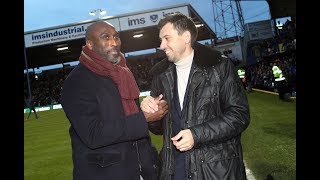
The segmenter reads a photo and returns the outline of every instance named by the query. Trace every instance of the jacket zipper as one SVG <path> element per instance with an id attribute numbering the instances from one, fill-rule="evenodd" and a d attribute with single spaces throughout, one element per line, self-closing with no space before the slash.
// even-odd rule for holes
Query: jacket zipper
<path id="1" fill-rule="evenodd" d="M 138 146 L 138 142 L 136 140 L 134 143 L 136 147 L 138 161 L 139 167 L 139 171 L 142 172 L 142 168 L 140 158 L 139 150 Z"/>

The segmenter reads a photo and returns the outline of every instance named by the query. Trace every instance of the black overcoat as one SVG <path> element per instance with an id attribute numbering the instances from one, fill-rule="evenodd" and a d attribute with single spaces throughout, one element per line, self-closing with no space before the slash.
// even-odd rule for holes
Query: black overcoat
<path id="1" fill-rule="evenodd" d="M 71 139 L 72 148 L 73 170 L 73 180 L 139 180 L 139 161 L 144 167 L 151 168 L 155 167 L 151 158 L 152 148 L 151 150 L 149 133 L 146 119 L 141 111 L 135 114 L 125 117 L 120 95 L 116 85 L 111 78 L 102 77 L 92 72 L 80 63 L 69 75 L 64 82 L 63 88 L 61 94 L 61 103 L 64 111 L 71 124 L 69 131 Z M 141 143 L 138 147 L 136 142 Z M 153 171 L 152 168 L 147 170 Z"/>

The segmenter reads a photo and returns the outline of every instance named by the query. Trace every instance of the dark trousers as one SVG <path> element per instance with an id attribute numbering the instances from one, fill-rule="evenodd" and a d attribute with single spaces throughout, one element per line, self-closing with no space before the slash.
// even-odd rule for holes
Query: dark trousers
<path id="1" fill-rule="evenodd" d="M 32 112 L 33 111 L 35 115 L 36 119 L 38 119 L 38 116 L 36 111 L 35 108 L 30 108 L 30 111 L 27 118 L 28 120 Z"/>
<path id="2" fill-rule="evenodd" d="M 281 80 L 283 81 L 276 81 L 276 85 L 278 90 L 279 98 L 279 99 L 283 100 L 287 100 L 285 99 L 285 95 L 287 92 L 287 86 L 285 80 Z"/>

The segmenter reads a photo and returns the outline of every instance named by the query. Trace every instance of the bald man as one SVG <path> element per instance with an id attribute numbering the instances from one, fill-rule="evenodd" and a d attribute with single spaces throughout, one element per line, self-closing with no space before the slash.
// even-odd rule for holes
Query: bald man
<path id="1" fill-rule="evenodd" d="M 144 180 L 150 180 L 157 179 L 158 161 L 158 156 L 157 152 L 151 143 L 148 127 L 148 122 L 159 120 L 167 111 L 168 105 L 163 101 L 160 105 L 159 111 L 155 113 L 143 113 L 136 104 L 139 97 L 139 89 L 132 73 L 127 67 L 124 55 L 120 52 L 121 42 L 118 32 L 113 25 L 103 21 L 92 24 L 88 27 L 86 33 L 86 44 L 83 48 L 79 60 L 80 62 L 68 76 L 65 80 L 61 94 L 61 100 L 63 109 L 70 123 L 70 127 L 69 131 L 72 145 L 73 171 L 73 180 L 139 180 L 142 176 Z"/>

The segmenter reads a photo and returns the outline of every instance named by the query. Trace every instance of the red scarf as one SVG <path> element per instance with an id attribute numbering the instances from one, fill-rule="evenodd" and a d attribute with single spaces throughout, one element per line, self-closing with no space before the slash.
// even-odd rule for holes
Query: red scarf
<path id="1" fill-rule="evenodd" d="M 81 54 L 79 59 L 80 63 L 87 67 L 91 71 L 98 75 L 109 77 L 116 83 L 122 99 L 122 104 L 125 114 L 128 115 L 136 113 L 139 111 L 137 106 L 135 102 L 135 99 L 139 98 L 139 94 L 140 92 L 135 79 L 132 73 L 128 67 L 127 68 L 125 57 L 121 52 L 121 59 L 117 64 L 113 64 L 109 61 L 88 48 L 87 46 L 83 46 Z"/>

